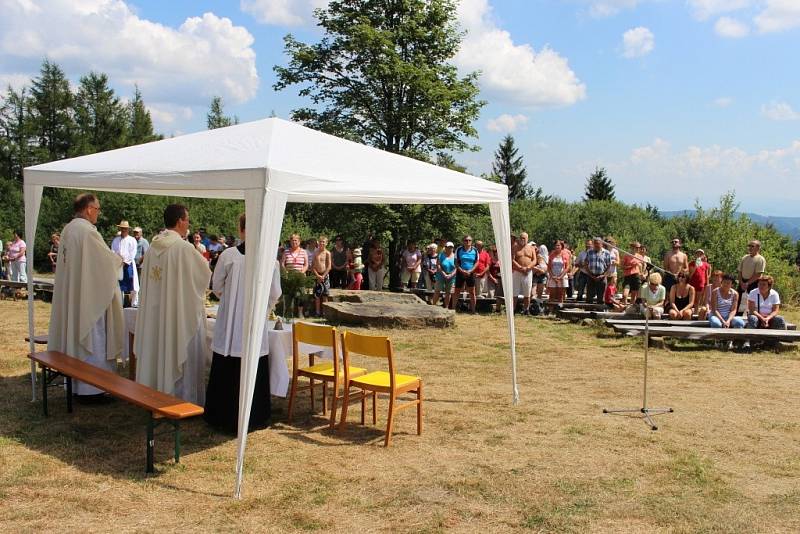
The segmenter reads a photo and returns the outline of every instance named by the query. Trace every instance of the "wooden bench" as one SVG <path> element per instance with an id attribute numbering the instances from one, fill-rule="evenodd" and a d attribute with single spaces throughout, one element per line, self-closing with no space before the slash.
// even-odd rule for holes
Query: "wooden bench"
<path id="1" fill-rule="evenodd" d="M 649 331 L 650 337 L 660 337 L 679 338 L 695 340 L 744 341 L 779 341 L 792 343 L 800 342 L 800 332 L 785 330 L 730 328 L 724 328 L 668 326 L 650 326 Z M 614 330 L 632 336 L 644 335 L 645 325 L 613 325 Z"/>
<path id="2" fill-rule="evenodd" d="M 683 321 L 677 320 L 649 320 L 650 327 L 709 327 L 709 322 L 706 320 L 687 320 Z M 627 326 L 644 326 L 645 322 L 644 319 L 605 319 L 605 324 L 610 327 L 618 326 L 622 327 Z M 797 329 L 797 325 L 792 323 L 787 323 L 787 330 L 794 331 Z"/>
<path id="3" fill-rule="evenodd" d="M 29 358 L 38 363 L 42 370 L 42 393 L 44 416 L 48 415 L 47 390 L 53 380 L 59 376 L 64 377 L 66 383 L 67 411 L 72 413 L 72 380 L 75 379 L 107 392 L 111 395 L 135 405 L 148 411 L 146 447 L 146 472 L 150 473 L 154 471 L 153 461 L 154 453 L 154 428 L 163 422 L 168 422 L 173 426 L 174 436 L 174 459 L 177 464 L 180 460 L 180 421 L 203 414 L 204 408 L 143 385 L 104 369 L 99 368 L 58 351 L 45 351 L 27 355 Z"/>

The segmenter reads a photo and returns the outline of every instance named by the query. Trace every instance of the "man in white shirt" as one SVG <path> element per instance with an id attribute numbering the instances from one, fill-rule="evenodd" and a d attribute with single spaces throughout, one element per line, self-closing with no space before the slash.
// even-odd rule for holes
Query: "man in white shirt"
<path id="1" fill-rule="evenodd" d="M 117 226 L 121 234 L 114 238 L 111 245 L 111 250 L 121 258 L 123 262 L 122 269 L 122 277 L 119 283 L 121 292 L 130 294 L 131 305 L 135 307 L 138 306 L 138 296 L 139 286 L 138 273 L 135 267 L 135 261 L 137 250 L 137 242 L 135 238 L 129 235 L 130 229 L 128 221 L 124 220 Z"/>
<path id="2" fill-rule="evenodd" d="M 203 405 L 205 396 L 205 369 L 207 358 L 205 296 L 210 281 L 211 273 L 207 260 L 186 239 L 189 228 L 188 208 L 174 203 L 166 208 L 164 214 L 165 230 L 154 238 L 143 262 L 143 280 L 140 307 L 136 322 L 134 352 L 137 356 L 137 382 L 196 404 Z"/>

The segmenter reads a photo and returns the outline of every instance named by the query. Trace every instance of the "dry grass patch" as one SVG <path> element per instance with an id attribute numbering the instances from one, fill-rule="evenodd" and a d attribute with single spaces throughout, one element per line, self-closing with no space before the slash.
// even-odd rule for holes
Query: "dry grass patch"
<path id="1" fill-rule="evenodd" d="M 292 425 L 285 424 L 285 400 L 273 400 L 274 427 L 249 434 L 244 500 L 231 500 L 236 449 L 233 438 L 213 432 L 200 419 L 185 424 L 182 464 L 173 465 L 168 437 L 156 442 L 157 474 L 144 475 L 144 413 L 120 401 L 100 406 L 76 405 L 73 415 L 65 414 L 63 399 L 54 394 L 50 418 L 42 417 L 40 403 L 31 403 L 28 376 L 25 303 L 0 302 L 0 489 L 0 522 L 6 531 L 182 531 L 497 532 L 515 531 L 602 532 L 791 532 L 800 530 L 800 414 L 792 408 L 798 392 L 798 353 L 762 352 L 744 356 L 686 344 L 651 350 L 651 402 L 675 407 L 676 413 L 659 417 L 660 430 L 654 433 L 638 420 L 601 414 L 603 407 L 637 406 L 641 399 L 641 341 L 609 335 L 607 329 L 583 327 L 549 319 L 520 318 L 517 324 L 521 404 L 512 406 L 507 334 L 502 316 L 459 316 L 455 329 L 386 331 L 395 341 L 399 371 L 423 376 L 426 392 L 423 436 L 416 436 L 413 410 L 399 414 L 392 447 L 382 448 L 387 401 L 378 402 L 378 427 L 357 425 L 359 406 L 351 407 L 349 428 L 342 434 L 328 432 L 321 414 L 311 414 L 304 396 Z M 37 331 L 45 331 L 49 307 L 37 302 Z"/>

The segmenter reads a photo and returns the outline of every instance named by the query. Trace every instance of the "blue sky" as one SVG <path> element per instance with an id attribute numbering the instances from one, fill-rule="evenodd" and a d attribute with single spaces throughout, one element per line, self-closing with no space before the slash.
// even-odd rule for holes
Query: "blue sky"
<path id="1" fill-rule="evenodd" d="M 534 184 L 548 192 L 572 200 L 581 197 L 586 177 L 597 166 L 606 166 L 622 201 L 654 204 L 665 210 L 690 208 L 698 198 L 704 206 L 713 206 L 723 192 L 735 189 L 742 209 L 769 215 L 795 215 L 800 193 L 800 75 L 796 53 L 800 46 L 800 0 L 461 0 L 457 18 L 468 34 L 455 61 L 461 71 L 482 70 L 481 97 L 488 101 L 477 124 L 481 151 L 454 155 L 473 173 L 489 172 L 494 151 L 506 132 L 515 136 Z M 107 72 L 120 95 L 131 95 L 133 83 L 139 84 L 160 132 L 177 135 L 204 129 L 207 105 L 213 95 L 223 95 L 227 112 L 247 122 L 275 113 L 282 118 L 304 103 L 291 89 L 275 94 L 272 66 L 285 63 L 282 38 L 288 32 L 309 43 L 320 38 L 310 11 L 326 0 L 157 1 L 145 0 L 0 0 L 0 82 L 18 87 L 35 74 L 45 54 L 62 66 L 73 80 L 92 69 Z"/>

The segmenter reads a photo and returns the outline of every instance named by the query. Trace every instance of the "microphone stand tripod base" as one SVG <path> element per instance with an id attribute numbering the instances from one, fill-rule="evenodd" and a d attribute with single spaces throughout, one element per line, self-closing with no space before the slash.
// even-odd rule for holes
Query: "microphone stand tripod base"
<path id="1" fill-rule="evenodd" d="M 629 409 L 603 409 L 604 414 L 620 415 L 631 414 L 632 417 L 637 417 L 633 414 L 639 414 L 638 418 L 642 419 L 653 431 L 658 430 L 658 427 L 652 418 L 654 416 L 675 412 L 672 408 L 631 408 Z"/>

